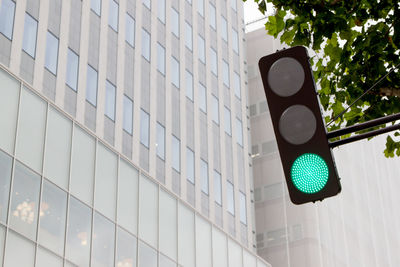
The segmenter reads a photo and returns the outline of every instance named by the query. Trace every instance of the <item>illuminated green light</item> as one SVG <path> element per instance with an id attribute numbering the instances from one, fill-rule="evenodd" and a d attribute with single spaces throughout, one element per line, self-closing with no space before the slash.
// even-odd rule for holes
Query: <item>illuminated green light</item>
<path id="1" fill-rule="evenodd" d="M 329 173 L 328 167 L 326 163 L 323 158 L 316 154 L 309 153 L 305 153 L 297 158 L 294 162 L 291 169 L 291 178 L 294 185 L 297 189 L 304 193 L 309 194 L 316 193 L 323 189 L 327 182 L 328 181 Z"/>

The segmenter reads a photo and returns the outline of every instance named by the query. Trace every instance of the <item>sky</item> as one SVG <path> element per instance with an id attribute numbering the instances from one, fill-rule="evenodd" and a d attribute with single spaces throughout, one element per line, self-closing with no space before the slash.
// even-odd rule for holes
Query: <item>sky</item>
<path id="1" fill-rule="evenodd" d="M 244 18 L 245 24 L 252 22 L 256 20 L 264 17 L 264 16 L 258 9 L 258 4 L 253 1 L 255 0 L 247 0 L 244 4 Z M 265 21 L 261 21 L 259 22 L 254 24 L 246 27 L 246 31 L 251 31 L 263 27 L 265 23 Z"/>

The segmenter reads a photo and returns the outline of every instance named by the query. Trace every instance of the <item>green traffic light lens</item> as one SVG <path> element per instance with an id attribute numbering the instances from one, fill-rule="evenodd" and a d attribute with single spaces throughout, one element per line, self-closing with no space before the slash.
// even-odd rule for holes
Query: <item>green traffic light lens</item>
<path id="1" fill-rule="evenodd" d="M 323 189 L 327 182 L 328 181 L 329 173 L 328 167 L 326 163 L 323 158 L 316 154 L 309 153 L 305 153 L 297 158 L 294 162 L 291 169 L 291 178 L 294 185 L 297 189 L 304 193 L 309 194 L 316 193 Z"/>

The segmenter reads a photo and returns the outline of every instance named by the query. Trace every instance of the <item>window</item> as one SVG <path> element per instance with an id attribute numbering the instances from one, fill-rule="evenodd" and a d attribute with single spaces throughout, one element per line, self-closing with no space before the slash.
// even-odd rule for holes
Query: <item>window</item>
<path id="1" fill-rule="evenodd" d="M 222 191 L 221 178 L 221 174 L 215 170 L 214 171 L 214 196 L 215 202 L 221 206 L 222 206 Z"/>
<path id="2" fill-rule="evenodd" d="M 234 189 L 233 184 L 228 181 L 227 182 L 227 209 L 230 214 L 235 215 L 234 195 Z"/>
<path id="3" fill-rule="evenodd" d="M 241 99 L 241 92 L 240 77 L 238 73 L 236 72 L 234 72 L 233 79 L 234 84 L 233 87 L 234 85 L 234 90 L 235 96 L 239 99 Z"/>
<path id="4" fill-rule="evenodd" d="M 237 143 L 241 146 L 243 146 L 243 136 L 242 127 L 242 123 L 240 119 L 236 118 L 236 123 L 237 139 Z"/>
<path id="5" fill-rule="evenodd" d="M 227 42 L 228 42 L 227 24 L 227 20 L 222 15 L 221 20 L 221 29 L 222 31 L 221 35 L 223 40 Z"/>
<path id="6" fill-rule="evenodd" d="M 135 37 L 135 21 L 127 12 L 126 14 L 126 26 L 125 33 L 126 39 L 125 39 L 127 43 L 134 47 Z"/>
<path id="7" fill-rule="evenodd" d="M 78 78 L 79 62 L 79 58 L 77 54 L 72 50 L 69 47 L 67 55 L 67 68 L 66 79 L 66 83 L 69 87 L 75 91 L 77 91 L 78 83 Z"/>
<path id="8" fill-rule="evenodd" d="M 133 132 L 133 102 L 130 98 L 125 95 L 124 94 L 123 103 L 123 129 L 130 134 L 134 133 Z"/>
<path id="9" fill-rule="evenodd" d="M 180 140 L 174 136 L 172 134 L 172 165 L 173 169 L 174 169 L 178 172 L 180 172 Z"/>
<path id="10" fill-rule="evenodd" d="M 229 109 L 225 106 L 224 107 L 224 116 L 225 122 L 224 124 L 225 128 L 225 132 L 229 135 L 231 136 L 232 132 L 231 134 L 231 113 Z"/>
<path id="11" fill-rule="evenodd" d="M 237 54 L 239 54 L 239 43 L 238 32 L 236 30 L 232 29 L 232 43 L 233 51 Z"/>
<path id="12" fill-rule="evenodd" d="M 171 76 L 172 82 L 178 89 L 180 86 L 180 65 L 178 61 L 173 57 L 172 56 L 171 64 L 172 78 Z"/>
<path id="13" fill-rule="evenodd" d="M 144 5 L 149 9 L 151 9 L 151 0 L 142 0 L 143 5 Z"/>
<path id="14" fill-rule="evenodd" d="M 197 1 L 198 5 L 198 12 L 203 18 L 204 16 L 204 0 L 199 0 Z"/>
<path id="15" fill-rule="evenodd" d="M 213 94 L 212 97 L 212 117 L 213 121 L 217 124 L 219 124 L 219 103 L 218 98 L 216 98 Z"/>
<path id="16" fill-rule="evenodd" d="M 191 52 L 193 48 L 192 35 L 192 27 L 186 20 L 185 23 L 185 44 L 187 48 L 188 48 Z"/>
<path id="17" fill-rule="evenodd" d="M 212 29 L 216 30 L 216 10 L 215 6 L 210 3 L 210 7 L 209 10 L 210 14 L 208 15 L 210 15 L 209 20 L 210 20 L 210 24 L 211 28 L 214 28 Z"/>
<path id="18" fill-rule="evenodd" d="M 205 41 L 199 34 L 198 36 L 198 56 L 200 61 L 205 64 L 206 63 L 205 52 Z"/>
<path id="19" fill-rule="evenodd" d="M 200 162 L 200 168 L 201 188 L 202 192 L 203 192 L 208 195 L 209 193 L 209 186 L 208 169 L 208 163 L 201 159 Z"/>
<path id="20" fill-rule="evenodd" d="M 227 62 L 225 60 L 221 61 L 223 62 L 222 67 L 223 65 L 223 81 L 224 85 L 228 87 L 229 89 L 230 83 L 229 70 L 229 66 Z"/>
<path id="21" fill-rule="evenodd" d="M 163 160 L 165 160 L 165 127 L 159 123 L 157 121 L 157 129 L 156 127 L 157 134 L 156 139 L 157 137 L 156 144 L 156 154 Z"/>
<path id="22" fill-rule="evenodd" d="M 48 31 L 47 34 L 46 45 L 45 66 L 49 71 L 55 75 L 57 74 L 58 51 L 59 40 L 53 34 Z"/>
<path id="23" fill-rule="evenodd" d="M 92 250 L 91 254 L 92 258 L 91 262 L 91 266 L 114 266 L 114 261 L 115 225 L 110 221 L 98 213 L 96 211 L 93 218 L 93 235 Z"/>
<path id="24" fill-rule="evenodd" d="M 157 42 L 157 70 L 164 75 L 165 75 L 165 49 L 161 44 Z"/>
<path id="25" fill-rule="evenodd" d="M 113 0 L 109 0 L 109 14 L 108 23 L 111 28 L 117 32 L 118 32 L 118 11 L 119 7 L 118 3 L 117 3 Z"/>
<path id="26" fill-rule="evenodd" d="M 237 9 L 237 0 L 231 0 L 231 6 L 232 8 L 236 13 Z"/>
<path id="27" fill-rule="evenodd" d="M 186 95 L 189 99 L 193 101 L 193 75 L 187 70 L 185 71 L 186 89 Z"/>
<path id="28" fill-rule="evenodd" d="M 199 83 L 199 106 L 200 110 L 201 110 L 205 113 L 207 113 L 207 98 L 206 89 L 203 84 Z"/>
<path id="29" fill-rule="evenodd" d="M 158 0 L 157 11 L 157 15 L 159 20 L 164 24 L 165 24 L 165 12 L 166 0 Z"/>
<path id="30" fill-rule="evenodd" d="M 9 199 L 10 185 L 12 170 L 12 158 L 6 154 L 1 151 L 0 152 L 0 178 L 1 176 L 0 183 L 0 222 L 6 223 L 7 220 L 8 206 Z"/>
<path id="31" fill-rule="evenodd" d="M 195 168 L 194 164 L 195 164 L 194 152 L 188 147 L 187 146 L 186 153 L 186 163 L 187 169 L 186 167 L 187 175 L 187 180 L 193 184 L 195 184 Z"/>
<path id="32" fill-rule="evenodd" d="M 132 235 L 126 231 L 121 228 L 117 227 L 117 237 L 116 264 L 115 266 L 123 267 L 125 266 L 127 267 L 131 267 L 136 266 L 137 254 L 137 239 Z"/>
<path id="33" fill-rule="evenodd" d="M 142 56 L 148 61 L 150 61 L 150 35 L 146 30 L 142 28 Z"/>
<path id="34" fill-rule="evenodd" d="M 172 32 L 175 36 L 179 38 L 179 14 L 173 7 L 171 10 L 171 24 Z"/>
<path id="35" fill-rule="evenodd" d="M 97 105 L 97 91 L 98 75 L 97 71 L 89 65 L 88 64 L 87 77 L 87 81 L 86 96 L 86 100 L 90 103 L 95 106 Z"/>
<path id="36" fill-rule="evenodd" d="M 116 89 L 114 85 L 107 80 L 106 81 L 106 86 L 105 105 L 105 115 L 109 118 L 114 121 L 115 119 L 115 105 Z"/>
<path id="37" fill-rule="evenodd" d="M 1 2 L 0 13 L 0 32 L 9 39 L 12 40 L 13 32 L 14 17 L 15 11 L 15 2 L 14 2 L 10 0 L 4 0 Z"/>
<path id="38" fill-rule="evenodd" d="M 246 199 L 246 195 L 240 191 L 239 193 L 240 209 L 240 221 L 244 224 L 246 225 L 247 223 L 247 216 Z"/>
<path id="39" fill-rule="evenodd" d="M 218 75 L 218 71 L 217 56 L 217 52 L 212 48 L 210 49 L 211 57 L 211 69 L 212 73 L 216 75 L 216 76 Z"/>
<path id="40" fill-rule="evenodd" d="M 37 21 L 27 13 L 25 14 L 24 31 L 22 49 L 28 54 L 32 57 L 35 58 L 36 43 L 37 27 Z"/>
<path id="41" fill-rule="evenodd" d="M 141 124 L 140 137 L 140 141 L 145 147 L 149 148 L 149 114 L 145 111 L 142 108 L 141 111 Z"/>
<path id="42" fill-rule="evenodd" d="M 91 10 L 92 10 L 99 16 L 101 16 L 101 0 L 91 0 Z"/>

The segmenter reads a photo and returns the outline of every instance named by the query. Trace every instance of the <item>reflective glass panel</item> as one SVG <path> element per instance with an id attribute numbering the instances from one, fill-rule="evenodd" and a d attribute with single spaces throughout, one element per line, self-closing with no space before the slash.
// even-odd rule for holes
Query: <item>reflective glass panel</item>
<path id="1" fill-rule="evenodd" d="M 202 192 L 203 192 L 208 195 L 209 191 L 209 185 L 208 168 L 208 163 L 201 159 L 200 162 L 201 187 Z"/>
<path id="2" fill-rule="evenodd" d="M 199 93 L 198 91 L 199 97 L 199 107 L 203 112 L 207 113 L 207 94 L 205 86 L 203 86 L 200 82 L 199 85 Z"/>
<path id="3" fill-rule="evenodd" d="M 58 38 L 48 31 L 47 34 L 46 45 L 45 66 L 49 71 L 55 75 L 57 74 L 58 51 L 58 49 L 59 42 Z"/>
<path id="4" fill-rule="evenodd" d="M 157 14 L 158 18 L 161 22 L 165 24 L 165 12 L 166 0 L 158 0 L 157 10 Z"/>
<path id="5" fill-rule="evenodd" d="M 175 267 L 177 266 L 175 262 L 170 259 L 162 254 L 159 254 L 159 267 Z"/>
<path id="6" fill-rule="evenodd" d="M 91 0 L 91 8 L 96 14 L 100 16 L 101 14 L 101 0 Z"/>
<path id="7" fill-rule="evenodd" d="M 209 267 L 213 266 L 212 265 L 211 242 L 211 225 L 206 221 L 200 217 L 196 215 L 196 266 Z"/>
<path id="8" fill-rule="evenodd" d="M 36 47 L 37 27 L 38 24 L 36 20 L 31 16 L 27 13 L 25 13 L 24 31 L 23 38 L 22 49 L 28 54 L 32 57 L 35 58 Z"/>
<path id="9" fill-rule="evenodd" d="M 90 256 L 91 233 L 92 211 L 91 209 L 73 197 L 70 197 L 69 204 L 68 229 L 67 227 L 67 239 L 65 253 L 66 258 L 75 264 L 79 266 L 89 266 Z"/>
<path id="10" fill-rule="evenodd" d="M 86 96 L 86 100 L 90 103 L 95 106 L 97 105 L 97 91 L 98 75 L 97 71 L 89 65 L 88 64 L 87 75 L 87 79 Z"/>
<path id="11" fill-rule="evenodd" d="M 158 233 L 158 186 L 147 178 L 142 175 L 140 179 L 139 198 L 139 237 L 154 247 L 157 247 Z"/>
<path id="12" fill-rule="evenodd" d="M 180 140 L 174 136 L 172 136 L 172 167 L 178 172 L 180 172 Z"/>
<path id="13" fill-rule="evenodd" d="M 197 4 L 198 9 L 197 9 L 199 14 L 204 17 L 204 0 L 199 0 L 197 1 L 198 5 Z"/>
<path id="14" fill-rule="evenodd" d="M 228 267 L 227 250 L 227 239 L 226 234 L 222 232 L 214 227 L 213 226 L 212 233 L 212 238 L 213 258 L 213 266 L 224 267 Z"/>
<path id="15" fill-rule="evenodd" d="M 144 243 L 140 241 L 139 242 L 139 249 L 138 256 L 139 256 L 138 263 L 138 267 L 157 267 L 157 261 L 158 263 L 157 256 L 157 251 Z"/>
<path id="16" fill-rule="evenodd" d="M 141 110 L 141 122 L 140 137 L 140 141 L 144 146 L 148 148 L 149 146 L 149 114 L 142 109 Z"/>
<path id="17" fill-rule="evenodd" d="M 194 212 L 183 204 L 178 201 L 178 263 L 183 266 L 188 267 L 195 267 L 195 229 L 194 216 Z"/>
<path id="18" fill-rule="evenodd" d="M 133 102 L 128 96 L 124 95 L 123 102 L 123 129 L 130 134 L 134 133 L 133 132 Z"/>
<path id="19" fill-rule="evenodd" d="M 228 239 L 228 257 L 229 267 L 241 267 L 243 266 L 242 261 L 242 249 L 239 244 L 229 238 Z"/>
<path id="20" fill-rule="evenodd" d="M 116 267 L 136 267 L 137 251 L 137 241 L 136 237 L 135 237 L 124 230 L 118 227 L 117 230 L 117 238 L 116 261 Z"/>
<path id="21" fill-rule="evenodd" d="M 221 35 L 223 40 L 227 42 L 228 40 L 227 25 L 227 21 L 222 15 L 221 20 L 221 31 L 222 31 Z"/>
<path id="22" fill-rule="evenodd" d="M 241 91 L 240 78 L 239 73 L 238 75 L 235 71 L 233 76 L 234 88 L 234 92 L 237 98 L 241 99 Z"/>
<path id="23" fill-rule="evenodd" d="M 222 206 L 222 189 L 221 178 L 221 174 L 214 170 L 214 192 L 215 202 L 221 206 Z"/>
<path id="24" fill-rule="evenodd" d="M 79 57 L 74 51 L 69 48 L 68 50 L 67 59 L 67 68 L 66 79 L 66 83 L 69 87 L 75 91 L 77 91 L 78 85 L 78 79 L 79 61 Z"/>
<path id="25" fill-rule="evenodd" d="M 150 61 L 150 35 L 146 30 L 142 28 L 142 56 L 148 61 Z"/>
<path id="26" fill-rule="evenodd" d="M 34 267 L 35 249 L 35 245 L 31 242 L 17 234 L 12 231 L 8 232 L 4 258 L 4 267 Z"/>
<path id="27" fill-rule="evenodd" d="M 238 32 L 236 30 L 232 29 L 232 43 L 233 51 L 237 53 L 238 55 L 239 51 L 239 41 Z"/>
<path id="28" fill-rule="evenodd" d="M 160 190 L 159 209 L 159 222 L 160 220 L 159 229 L 159 239 L 160 243 L 159 250 L 166 255 L 176 261 L 177 249 L 177 200 L 172 196 L 163 190 Z"/>
<path id="29" fill-rule="evenodd" d="M 225 118 L 224 124 L 225 132 L 229 135 L 233 134 L 231 132 L 231 113 L 229 109 L 225 106 L 224 107 L 224 120 Z"/>
<path id="30" fill-rule="evenodd" d="M 210 49 L 211 61 L 211 72 L 216 75 L 218 75 L 218 70 L 217 55 L 216 51 L 212 48 Z"/>
<path id="31" fill-rule="evenodd" d="M 11 201 L 9 223 L 12 229 L 17 231 L 32 240 L 36 240 L 36 236 L 38 212 L 39 203 L 40 183 L 41 179 L 39 175 L 36 174 L 20 163 L 16 161 L 15 165 Z"/>
<path id="32" fill-rule="evenodd" d="M 185 74 L 186 96 L 191 100 L 193 101 L 193 75 L 187 70 L 186 69 Z"/>
<path id="33" fill-rule="evenodd" d="M 108 23 L 111 28 L 118 32 L 118 13 L 119 5 L 114 0 L 110 0 L 109 3 L 109 14 Z"/>
<path id="34" fill-rule="evenodd" d="M 206 63 L 205 52 L 205 41 L 199 34 L 198 36 L 198 54 L 199 60 L 205 64 Z"/>
<path id="35" fill-rule="evenodd" d="M 219 103 L 218 98 L 216 98 L 213 94 L 211 99 L 212 109 L 212 117 L 213 121 L 217 124 L 219 124 Z"/>
<path id="36" fill-rule="evenodd" d="M 237 139 L 237 143 L 241 146 L 243 146 L 243 136 L 242 123 L 237 117 L 236 120 L 236 129 Z"/>
<path id="37" fill-rule="evenodd" d="M 102 267 L 108 267 L 114 265 L 114 255 L 115 225 L 110 221 L 98 213 L 96 212 L 94 215 L 93 229 L 92 248 L 92 255 L 91 266 Z"/>
<path id="38" fill-rule="evenodd" d="M 165 158 L 165 130 L 164 126 L 157 122 L 157 126 L 156 124 L 157 129 L 156 152 L 159 157 L 164 160 Z"/>
<path id="39" fill-rule="evenodd" d="M 185 21 L 185 44 L 187 48 L 188 48 L 191 52 L 193 47 L 192 36 L 192 27 L 189 23 Z"/>
<path id="40" fill-rule="evenodd" d="M 36 266 L 41 267 L 61 267 L 63 266 L 63 262 L 62 258 L 59 257 L 47 250 L 40 247 L 38 247 L 36 257 Z"/>
<path id="41" fill-rule="evenodd" d="M 240 210 L 240 220 L 243 224 L 247 224 L 247 216 L 246 199 L 246 195 L 244 193 L 240 192 L 239 192 Z"/>
<path id="42" fill-rule="evenodd" d="M 115 105 L 116 91 L 116 87 L 111 83 L 107 80 L 106 81 L 106 85 L 105 104 L 105 115 L 109 118 L 114 121 L 115 119 Z"/>
<path id="43" fill-rule="evenodd" d="M 173 7 L 171 10 L 171 30 L 174 35 L 179 38 L 179 14 Z"/>
<path id="44" fill-rule="evenodd" d="M 15 2 L 14 2 L 10 0 L 2 0 L 0 10 L 0 32 L 9 39 L 11 40 L 12 39 L 13 29 L 14 20 L 15 8 Z"/>
<path id="45" fill-rule="evenodd" d="M 209 21 L 211 28 L 214 28 L 212 29 L 216 30 L 216 10 L 215 6 L 210 3 L 209 6 Z"/>
<path id="46" fill-rule="evenodd" d="M 142 0 L 143 5 L 147 7 L 149 9 L 151 9 L 151 0 Z"/>
<path id="47" fill-rule="evenodd" d="M 195 182 L 195 163 L 194 152 L 188 147 L 187 146 L 186 153 L 186 163 L 187 180 L 191 182 L 193 185 Z"/>
<path id="48" fill-rule="evenodd" d="M 7 221 L 7 215 L 9 198 L 10 186 L 11 179 L 12 165 L 12 158 L 6 154 L 1 151 L 0 152 L 0 221 L 4 223 L 4 225 Z"/>
<path id="49" fill-rule="evenodd" d="M 178 88 L 180 87 L 180 66 L 179 61 L 172 57 L 171 62 L 171 79 L 173 84 Z"/>
<path id="50" fill-rule="evenodd" d="M 235 213 L 234 196 L 234 189 L 233 184 L 228 181 L 227 182 L 227 208 L 228 212 L 232 214 L 233 216 Z"/>
<path id="51" fill-rule="evenodd" d="M 224 86 L 225 84 L 228 88 L 230 85 L 229 70 L 229 66 L 227 62 L 225 60 L 221 61 L 223 62 L 222 67 L 223 65 L 223 80 Z"/>
<path id="52" fill-rule="evenodd" d="M 38 236 L 40 244 L 53 251 L 59 255 L 63 255 L 64 249 L 65 232 L 66 220 L 67 198 L 67 194 L 56 186 L 49 182 L 44 179 L 42 190 L 42 198 L 40 206 L 40 211 L 39 234 Z"/>
<path id="53" fill-rule="evenodd" d="M 165 49 L 162 45 L 157 42 L 157 67 L 158 71 L 164 75 L 165 75 Z"/>
<path id="54" fill-rule="evenodd" d="M 132 46 L 133 47 L 134 47 L 135 37 L 135 21 L 127 12 L 126 14 L 126 23 L 125 34 L 126 42 Z"/>

